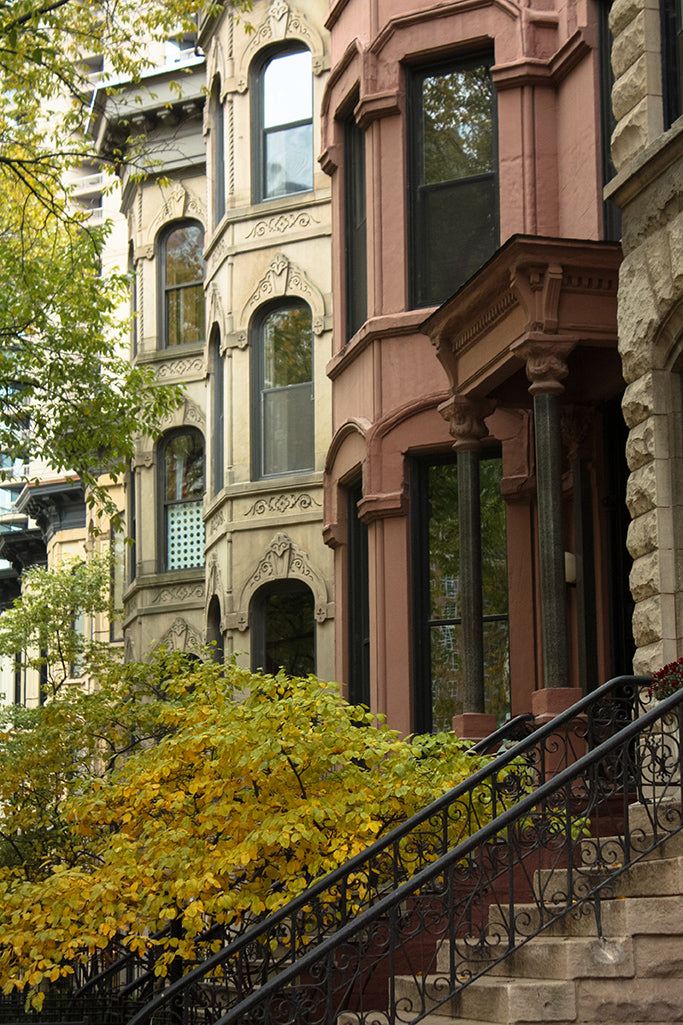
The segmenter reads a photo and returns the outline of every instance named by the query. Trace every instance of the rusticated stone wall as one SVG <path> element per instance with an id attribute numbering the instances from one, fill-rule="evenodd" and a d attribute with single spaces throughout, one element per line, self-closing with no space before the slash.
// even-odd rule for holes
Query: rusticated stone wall
<path id="1" fill-rule="evenodd" d="M 683 118 L 665 132 L 663 127 L 659 11 L 657 0 L 614 0 L 609 21 L 614 37 L 612 59 L 615 81 L 612 96 L 617 125 L 612 138 L 612 155 L 618 173 L 605 192 L 622 207 L 624 261 L 619 275 L 619 346 L 626 385 L 622 407 L 629 432 L 626 453 L 630 474 L 625 498 L 632 519 L 628 534 L 628 549 L 634 561 L 629 581 L 634 603 L 635 672 L 648 672 L 683 653 L 683 424 L 681 414 L 681 373 L 683 361 Z"/>

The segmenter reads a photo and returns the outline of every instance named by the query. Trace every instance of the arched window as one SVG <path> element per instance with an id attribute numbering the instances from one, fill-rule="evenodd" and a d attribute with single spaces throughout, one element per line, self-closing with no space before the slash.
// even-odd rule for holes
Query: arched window
<path id="1" fill-rule="evenodd" d="M 221 663 L 224 661 L 224 641 L 221 629 L 221 624 L 220 603 L 217 595 L 213 595 L 209 603 L 207 615 L 207 643 L 210 647 L 211 653 L 211 657 L 214 662 Z"/>
<path id="2" fill-rule="evenodd" d="M 204 231 L 199 223 L 192 221 L 175 223 L 161 235 L 159 247 L 161 283 L 162 318 L 161 331 L 162 347 L 203 343 L 205 334 L 203 281 L 205 272 L 205 262 L 203 257 Z"/>
<path id="3" fill-rule="evenodd" d="M 312 63 L 310 51 L 302 47 L 292 47 L 286 51 L 278 51 L 256 66 L 256 76 L 254 126 L 254 185 L 255 201 L 263 200 L 313 189 Z"/>
<path id="4" fill-rule="evenodd" d="M 313 344 L 312 321 L 310 308 L 302 302 L 290 301 L 275 307 L 269 307 L 256 322 L 253 350 L 254 367 L 253 426 L 254 477 L 258 478 L 314 469 Z"/>
<path id="5" fill-rule="evenodd" d="M 315 672 L 315 627 L 313 594 L 303 582 L 295 580 L 284 580 L 267 585 L 256 592 L 251 602 L 250 624 L 252 632 L 252 669 L 275 674 L 282 667 L 288 675 L 305 676 Z"/>
<path id="6" fill-rule="evenodd" d="M 210 345 L 210 364 L 212 372 L 212 402 L 213 420 L 211 436 L 212 472 L 212 494 L 216 495 L 224 487 L 224 429 L 225 425 L 224 404 L 224 371 L 223 358 L 220 351 L 220 333 L 216 326 L 212 331 Z"/>
<path id="7" fill-rule="evenodd" d="M 174 570 L 201 567 L 204 561 L 204 529 L 202 517 L 202 508 L 205 485 L 204 441 L 200 432 L 192 427 L 170 433 L 163 438 L 160 447 L 161 458 L 164 550 L 163 555 L 163 569 Z"/>
<path id="8" fill-rule="evenodd" d="M 220 81 L 216 79 L 211 94 L 211 110 L 213 114 L 212 146 L 213 182 L 213 223 L 216 228 L 225 214 L 225 143 L 224 139 L 225 129 L 224 107 L 221 101 Z"/>

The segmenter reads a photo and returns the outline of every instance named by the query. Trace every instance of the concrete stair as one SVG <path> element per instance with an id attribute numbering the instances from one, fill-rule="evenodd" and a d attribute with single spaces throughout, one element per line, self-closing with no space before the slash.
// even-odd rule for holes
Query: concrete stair
<path id="1" fill-rule="evenodd" d="M 585 909 L 554 920 L 542 933 L 530 940 L 457 995 L 441 1004 L 450 956 L 447 946 L 439 952 L 438 973 L 418 983 L 411 977 L 396 977 L 394 984 L 402 1022 L 411 1022 L 426 1001 L 426 1025 L 603 1025 L 666 1025 L 683 1021 L 683 831 L 610 883 L 610 897 L 601 902 L 602 937 L 598 936 L 594 913 Z M 534 904 L 515 906 L 515 922 L 525 920 L 524 934 L 535 932 L 542 913 L 545 921 L 561 908 L 548 897 L 566 889 L 566 870 L 546 869 L 536 874 L 535 891 L 544 895 L 543 912 Z M 588 881 L 610 878 L 609 868 L 591 866 L 595 859 L 595 842 L 583 842 L 580 875 Z M 638 829 L 642 848 L 650 842 L 651 828 L 645 809 L 636 806 L 631 813 L 631 834 Z M 623 865 L 621 840 L 600 841 L 605 858 L 619 868 Z M 507 926 L 507 912 L 493 906 L 490 923 Z M 374 1014 L 368 1021 L 380 1025 L 387 1017 Z"/>

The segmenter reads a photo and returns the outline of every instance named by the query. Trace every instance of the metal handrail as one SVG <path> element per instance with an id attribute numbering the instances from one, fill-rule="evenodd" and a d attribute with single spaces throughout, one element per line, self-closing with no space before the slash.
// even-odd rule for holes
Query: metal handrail
<path id="1" fill-rule="evenodd" d="M 512 782 L 512 786 L 497 783 L 511 767 L 541 751 L 533 767 L 535 777 L 543 782 L 548 771 L 556 771 L 557 767 L 548 764 L 546 745 L 552 746 L 554 738 L 573 725 L 578 743 L 585 741 L 587 722 L 600 708 L 604 700 L 614 713 L 614 720 L 604 719 L 605 724 L 619 727 L 633 719 L 638 708 L 639 688 L 650 683 L 650 676 L 619 676 L 602 685 L 509 750 L 504 752 L 464 781 L 333 872 L 322 878 L 285 906 L 249 928 L 241 936 L 202 962 L 164 990 L 129 1021 L 128 1025 L 144 1025 L 163 1007 L 176 1001 L 186 991 L 205 978 L 211 978 L 218 968 L 243 959 L 245 963 L 244 974 L 239 976 L 239 988 L 263 990 L 270 980 L 262 976 L 278 971 L 278 977 L 291 968 L 309 963 L 310 953 L 297 958 L 292 942 L 292 965 L 286 966 L 287 950 L 278 958 L 268 953 L 265 938 L 278 936 L 280 930 L 289 932 L 289 922 L 298 924 L 298 916 L 305 916 L 308 908 L 313 917 L 318 914 L 319 898 L 326 892 L 345 891 L 346 880 L 366 873 L 369 879 L 372 872 L 368 865 L 379 864 L 385 852 L 392 852 L 394 877 L 389 883 L 396 892 L 422 876 L 420 858 L 412 867 L 418 870 L 405 881 L 396 867 L 406 868 L 400 847 L 426 824 L 433 824 L 440 815 L 443 819 L 441 846 L 450 847 L 448 812 L 476 794 L 481 786 L 487 784 L 491 789 L 490 817 L 497 818 L 497 804 L 506 809 L 521 796 L 519 786 L 529 782 L 530 770 L 526 767 Z M 392 897 L 386 897 L 383 889 L 378 888 L 367 898 L 371 908 L 364 910 L 349 923 L 344 921 L 348 914 L 345 899 L 341 914 L 341 924 L 334 923 L 334 932 L 315 946 L 315 950 L 325 950 L 365 915 Z M 264 952 L 260 972 L 245 965 L 255 950 Z M 431 867 L 423 870 L 429 874 L 438 857 L 432 848 Z M 564 753 L 567 759 L 576 754 L 570 744 Z M 618 714 L 614 711 L 620 701 L 622 706 Z"/>
<path id="2" fill-rule="evenodd" d="M 242 1020 L 252 1022 L 269 1020 L 267 1016 L 253 1016 L 253 1010 L 305 975 L 313 975 L 319 962 L 363 933 L 369 933 L 376 921 L 390 918 L 394 912 L 436 879 L 442 877 L 520 822 L 533 816 L 539 806 L 587 775 L 587 770 L 599 766 L 611 752 L 626 748 L 659 720 L 665 720 L 675 709 L 679 734 L 683 724 L 683 688 L 623 728 L 616 734 L 550 779 L 408 881 L 316 946 L 214 1021 L 211 1025 L 235 1025 Z M 657 816 L 653 817 L 654 842 L 632 852 L 635 856 L 624 860 L 608 877 L 600 881 L 588 892 L 576 895 L 562 906 L 552 907 L 539 929 L 515 942 L 513 909 L 507 926 L 508 942 L 505 952 L 465 978 L 455 980 L 453 988 L 412 1019 L 402 1017 L 402 1021 L 417 1021 L 427 1013 L 434 1013 L 457 992 L 464 989 L 510 953 L 562 917 L 578 912 L 581 905 L 598 902 L 604 890 L 611 891 L 615 878 L 683 828 L 681 813 L 681 778 L 679 774 L 677 801 L 678 811 L 673 828 L 657 835 Z M 677 766 L 683 769 L 683 754 L 678 744 Z M 130 1024 L 143 1020 L 138 1015 Z"/>
<path id="3" fill-rule="evenodd" d="M 511 740 L 515 742 L 525 739 L 535 731 L 535 716 L 531 713 L 523 713 L 509 719 L 500 727 L 486 737 L 474 744 L 469 750 L 469 754 L 489 754 L 492 750 L 497 752 L 501 744 Z"/>

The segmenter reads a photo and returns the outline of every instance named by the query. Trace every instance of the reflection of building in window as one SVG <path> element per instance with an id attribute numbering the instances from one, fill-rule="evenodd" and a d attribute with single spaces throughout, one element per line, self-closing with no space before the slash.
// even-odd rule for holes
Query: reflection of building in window
<path id="1" fill-rule="evenodd" d="M 161 238 L 160 249 L 163 304 L 163 321 L 161 337 L 165 346 L 174 346 L 184 344 L 201 344 L 204 340 L 204 303 L 203 282 L 205 271 L 205 262 L 203 256 L 204 230 L 197 222 L 186 222 L 171 227 Z"/>
<path id="2" fill-rule="evenodd" d="M 254 419 L 254 475 L 259 477 L 313 469 L 314 451 L 313 362 L 311 311 L 305 304 L 291 302 L 283 306 L 269 309 L 257 324 L 254 351 L 255 370 Z"/>
<path id="3" fill-rule="evenodd" d="M 460 550 L 458 517 L 459 501 L 456 463 L 443 463 L 416 465 L 416 503 L 418 508 L 415 539 L 416 580 L 421 580 L 416 599 L 416 654 L 415 671 L 417 730 L 450 729 L 453 716 L 462 712 L 461 681 L 463 637 L 460 603 Z M 501 458 L 484 458 L 480 464 L 480 495 L 482 546 L 483 618 L 486 711 L 502 721 L 509 709 L 509 671 L 507 549 L 504 501 L 499 490 L 503 464 Z"/>
<path id="4" fill-rule="evenodd" d="M 498 244 L 498 190 L 495 139 L 495 96 L 491 80 L 489 60 L 478 59 L 416 73 L 412 79 L 413 115 L 410 127 L 412 239 L 411 279 L 413 306 L 436 305 L 449 296 L 492 255 Z"/>
<path id="5" fill-rule="evenodd" d="M 254 670 L 262 669 L 268 673 L 277 673 L 281 667 L 290 675 L 305 676 L 316 671 L 314 601 L 312 591 L 301 582 L 288 580 L 260 589 L 253 598 L 250 620 L 253 633 L 252 646 L 252 666 Z"/>
<path id="6" fill-rule="evenodd" d="M 202 507 L 205 484 L 204 475 L 204 444 L 200 432 L 194 429 L 187 429 L 167 436 L 162 442 L 164 529 L 164 569 L 175 570 L 203 566 L 204 530 L 202 516 Z"/>
<path id="7" fill-rule="evenodd" d="M 258 149 L 254 154 L 256 199 L 267 199 L 313 189 L 312 73 L 311 53 L 307 50 L 299 49 L 285 53 L 278 53 L 261 66 L 257 73 L 256 101 L 258 110 L 257 121 L 258 129 L 254 134 Z"/>

